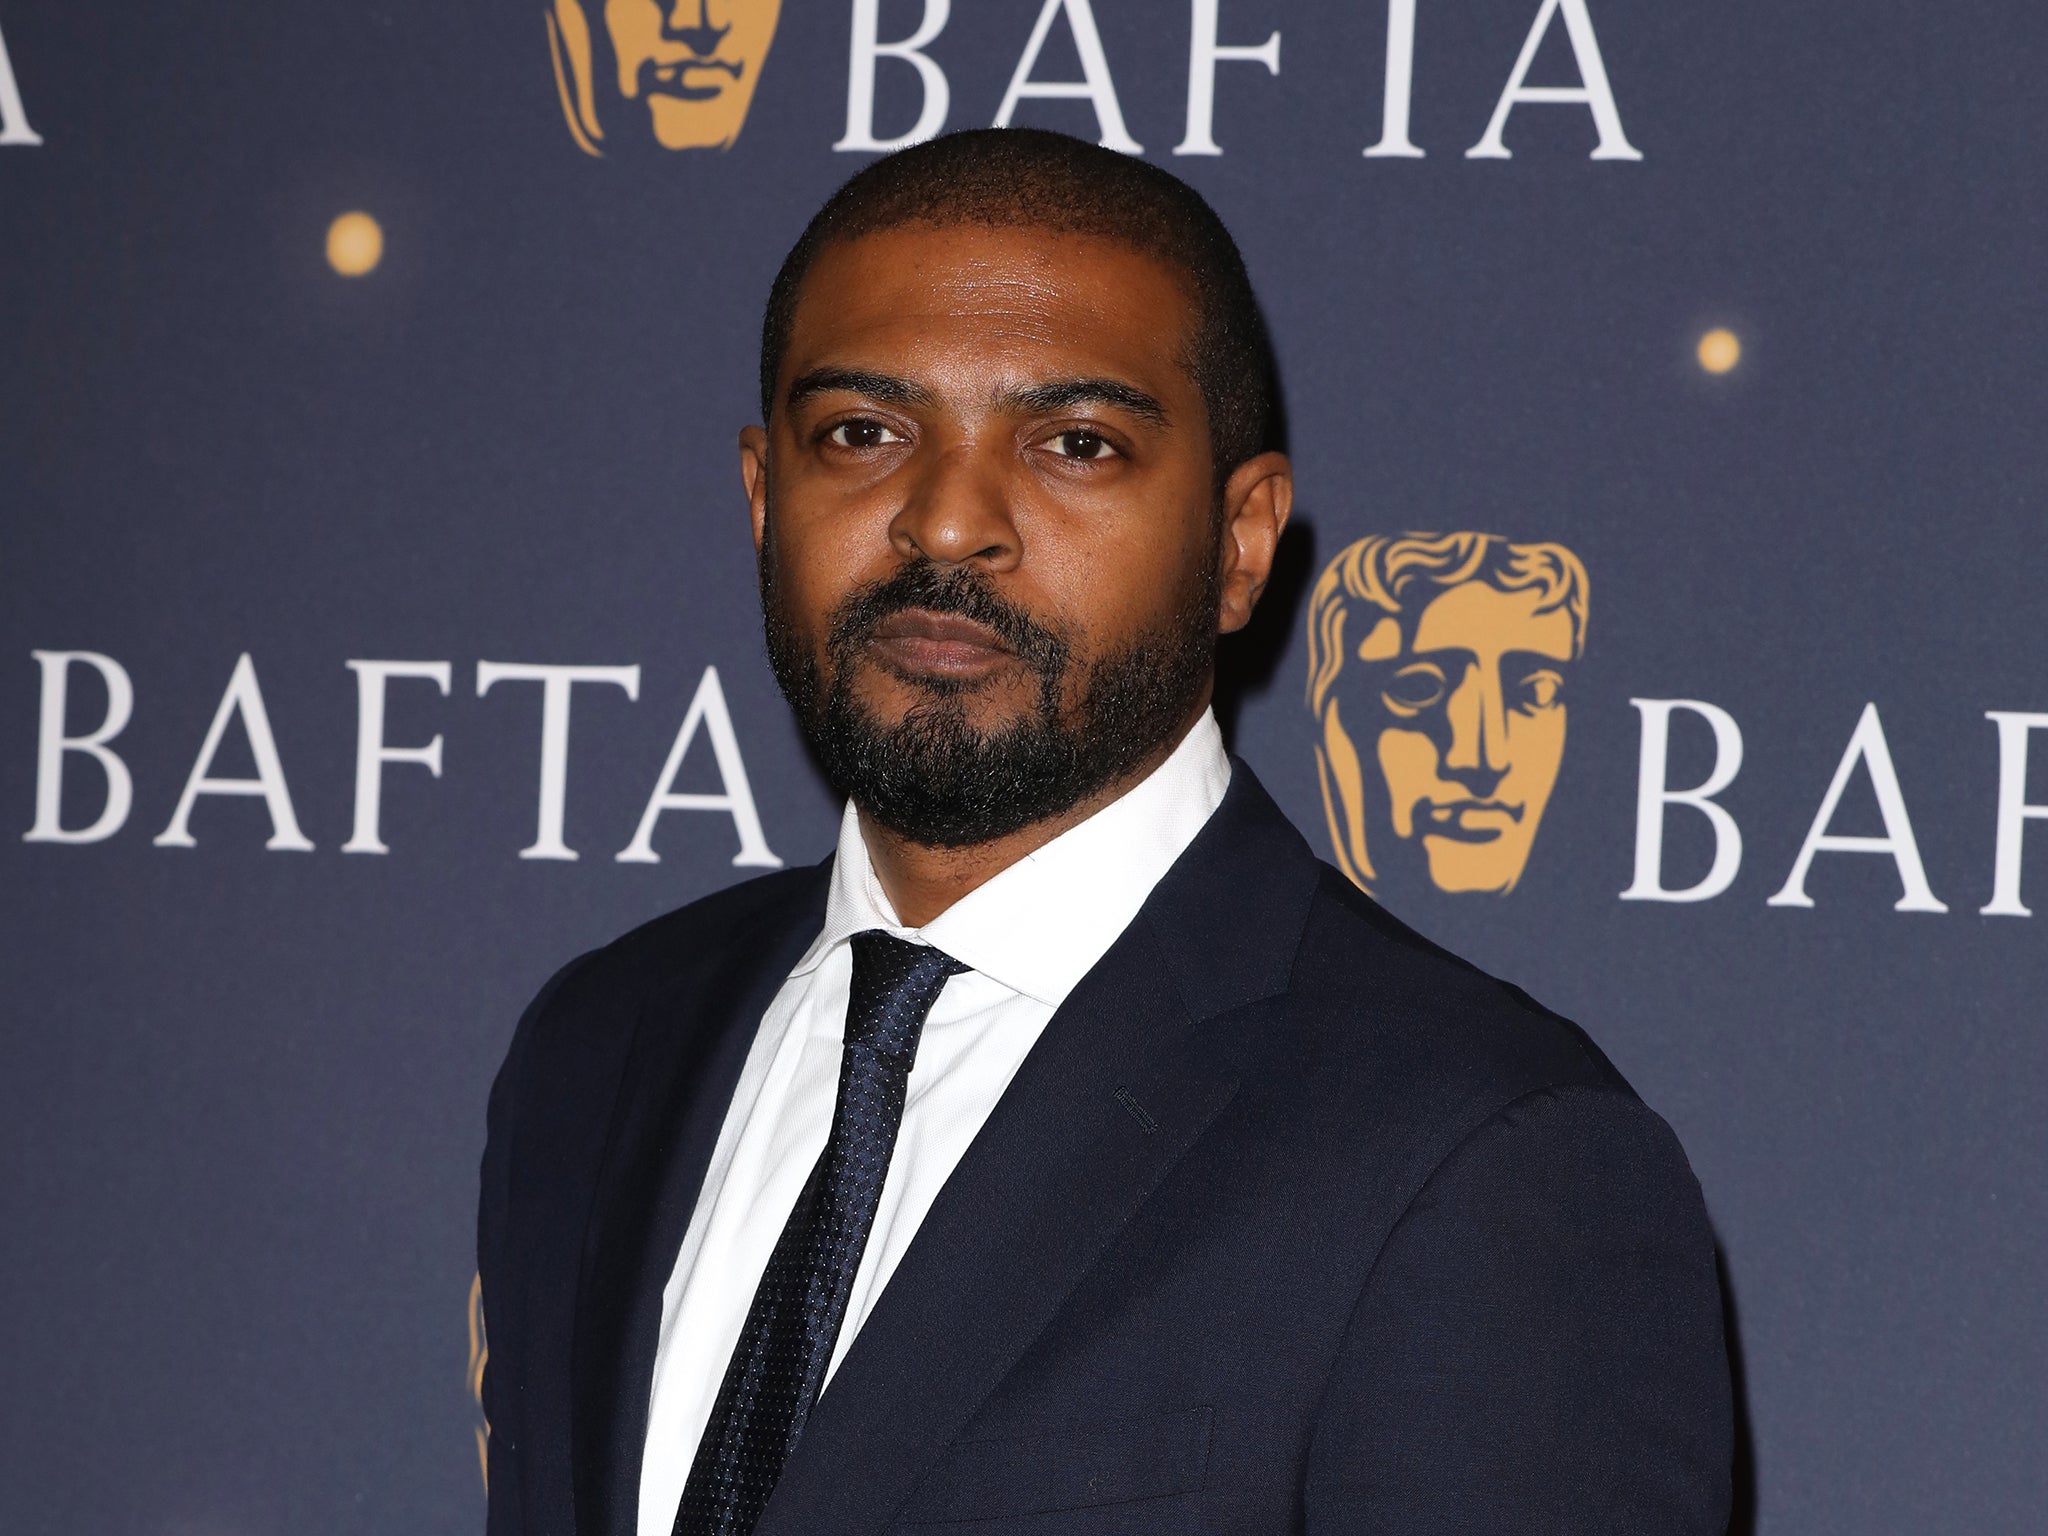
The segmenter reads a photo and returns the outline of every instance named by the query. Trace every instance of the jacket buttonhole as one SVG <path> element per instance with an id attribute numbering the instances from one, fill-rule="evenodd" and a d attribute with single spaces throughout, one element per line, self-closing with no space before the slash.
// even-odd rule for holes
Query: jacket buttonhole
<path id="1" fill-rule="evenodd" d="M 1155 1133 L 1158 1127 L 1158 1122 L 1137 1100 L 1128 1088 L 1120 1087 L 1115 1090 L 1114 1098 L 1146 1134 Z"/>

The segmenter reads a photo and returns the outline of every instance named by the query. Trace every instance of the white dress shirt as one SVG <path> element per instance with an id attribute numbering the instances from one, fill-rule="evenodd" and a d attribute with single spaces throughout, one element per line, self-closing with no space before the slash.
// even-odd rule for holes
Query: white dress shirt
<path id="1" fill-rule="evenodd" d="M 931 1205 L 1059 1005 L 1116 940 L 1223 799 L 1231 770 L 1214 716 L 1206 712 L 1164 763 L 1125 795 L 971 892 L 921 929 L 902 925 L 874 872 L 852 805 L 844 813 L 823 928 L 767 1008 L 740 1076 L 663 1300 L 639 1495 L 638 1536 L 669 1536 L 685 1482 L 767 1260 L 828 1137 L 837 1092 L 854 934 L 874 928 L 937 947 L 972 969 L 948 979 L 922 1030 L 893 1156 L 826 1377 L 828 1383 L 909 1246 Z"/>

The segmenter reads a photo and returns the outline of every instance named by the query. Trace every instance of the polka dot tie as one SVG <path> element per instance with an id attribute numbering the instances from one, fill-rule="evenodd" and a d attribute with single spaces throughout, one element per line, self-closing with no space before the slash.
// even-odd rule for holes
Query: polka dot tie
<path id="1" fill-rule="evenodd" d="M 754 1530 L 823 1383 L 879 1199 L 904 1109 L 907 1082 L 925 1018 L 949 977 L 968 968 L 941 952 L 874 929 L 852 937 L 853 968 L 838 1092 L 829 1138 L 770 1256 L 718 1394 L 682 1496 L 673 1536 L 746 1536 Z"/>

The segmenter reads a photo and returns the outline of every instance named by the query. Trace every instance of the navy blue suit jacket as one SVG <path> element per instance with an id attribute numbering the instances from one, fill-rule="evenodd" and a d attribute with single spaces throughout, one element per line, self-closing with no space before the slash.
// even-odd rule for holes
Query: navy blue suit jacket
<path id="1" fill-rule="evenodd" d="M 1240 761 L 1225 802 L 1127 930 L 1059 1010 L 941 1194 L 811 1417 L 759 1528 L 763 1536 L 833 1533 L 1719 1532 L 1729 1518 L 1732 1422 L 1712 1238 L 1698 1187 L 1673 1136 L 1579 1029 L 1419 938 L 1318 860 Z M 524 1015 L 491 1096 L 480 1225 L 491 1536 L 632 1536 L 660 1300 L 748 1045 L 767 1004 L 821 924 L 829 870 L 818 866 L 742 883 L 654 922 L 561 971 Z"/>

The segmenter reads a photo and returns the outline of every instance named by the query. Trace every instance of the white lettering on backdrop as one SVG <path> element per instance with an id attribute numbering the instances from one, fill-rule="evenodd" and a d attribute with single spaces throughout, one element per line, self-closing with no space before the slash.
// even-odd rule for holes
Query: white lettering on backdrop
<path id="1" fill-rule="evenodd" d="M 443 738 L 438 732 L 424 747 L 391 747 L 385 743 L 384 729 L 387 682 L 395 678 L 434 681 L 443 697 L 451 695 L 453 669 L 448 661 L 389 661 L 349 660 L 346 664 L 358 677 L 358 728 L 354 820 L 351 838 L 341 846 L 344 853 L 385 854 L 389 851 L 380 834 L 382 771 L 384 763 L 414 763 L 426 767 L 435 779 L 441 778 Z"/>
<path id="2" fill-rule="evenodd" d="M 1876 705 L 1867 702 L 1784 886 L 1767 901 L 1772 906 L 1813 907 L 1804 887 L 1814 856 L 1819 852 L 1885 853 L 1893 857 L 1904 889 L 1895 911 L 1947 912 L 1947 906 L 1935 898 L 1929 886 Z M 1875 792 L 1885 831 L 1882 837 L 1828 833 L 1842 796 L 1859 762 L 1864 768 Z"/>
<path id="3" fill-rule="evenodd" d="M 2027 819 L 2048 819 L 2048 804 L 2026 802 L 2025 796 L 2030 731 L 2048 728 L 2048 713 L 1988 711 L 1986 716 L 1997 728 L 2000 750 L 1997 801 L 1993 889 L 1992 901 L 1980 909 L 1981 915 L 2031 916 L 2031 911 L 2021 902 L 2021 855 L 2024 826 Z"/>
<path id="4" fill-rule="evenodd" d="M 1263 63 L 1272 77 L 1280 74 L 1280 34 L 1276 28 L 1262 45 L 1219 45 L 1219 0 L 1192 0 L 1191 40 L 1189 57 L 1186 130 L 1182 141 L 1174 148 L 1175 155 L 1222 155 L 1213 135 L 1215 76 L 1218 63 L 1227 61 Z"/>
<path id="5" fill-rule="evenodd" d="M 952 20 L 951 0 L 924 0 L 917 26 L 907 37 L 887 42 L 881 38 L 881 0 L 851 0 L 846 129 L 833 150 L 883 154 L 936 137 L 945 130 L 952 102 L 948 76 L 930 50 Z M 1511 159 L 1503 136 L 1515 107 L 1538 104 L 1576 105 L 1588 109 L 1596 135 L 1593 160 L 1637 161 L 1644 157 L 1626 137 L 1587 0 L 1542 0 L 1480 140 L 1465 155 L 1471 159 Z M 992 120 L 995 127 L 1009 126 L 1021 102 L 1034 99 L 1085 100 L 1093 107 L 1100 144 L 1129 154 L 1143 152 L 1127 125 L 1098 27 L 1093 0 L 1044 0 Z M 1216 74 L 1222 63 L 1260 63 L 1271 76 L 1279 76 L 1281 33 L 1275 28 L 1261 44 L 1222 43 L 1222 0 L 1190 0 L 1185 131 L 1173 154 L 1215 156 L 1224 152 L 1215 136 Z M 1363 152 L 1367 158 L 1422 158 L 1426 152 L 1410 137 L 1419 0 L 1388 0 L 1380 139 Z M 915 112 L 890 112 L 891 120 L 913 124 L 901 134 L 882 138 L 876 128 L 880 79 L 909 83 L 901 71 L 882 72 L 884 59 L 911 65 L 918 89 Z M 1579 77 L 1578 85 L 1529 86 L 1526 78 L 1546 38 L 1561 18 Z M 1081 80 L 1039 81 L 1032 76 L 1056 22 L 1063 19 L 1081 65 Z"/>
<path id="6" fill-rule="evenodd" d="M 1694 698 L 1633 698 L 1640 720 L 1633 879 L 1619 899 L 1685 904 L 1720 898 L 1736 883 L 1745 843 L 1734 815 L 1720 801 L 1745 766 L 1744 734 L 1729 710 Z M 33 818 L 24 842 L 69 845 L 105 842 L 126 827 L 136 802 L 134 770 L 111 745 L 129 726 L 138 699 L 135 681 L 121 661 L 98 651 L 38 649 L 29 653 L 40 669 Z M 1902 885 L 1896 911 L 1946 913 L 1932 889 L 1876 704 L 1865 705 L 1780 889 L 1766 903 L 1777 908 L 1812 908 L 1806 884 L 1821 853 L 1879 853 L 1891 857 Z M 654 837 L 670 812 L 706 812 L 730 818 L 737 844 L 733 867 L 772 869 L 784 863 L 769 843 L 718 669 L 705 667 L 630 840 L 613 858 L 623 864 L 659 864 Z M 261 797 L 272 825 L 266 849 L 305 852 L 315 847 L 300 828 L 252 657 L 240 654 L 157 847 L 196 847 L 191 819 L 201 796 Z M 443 776 L 445 739 L 439 731 L 423 744 L 391 744 L 386 729 L 388 688 L 394 680 L 431 684 L 443 699 L 452 694 L 454 666 L 446 660 L 349 660 L 357 688 L 353 827 L 343 852 L 388 854 L 381 828 L 383 773 L 389 764 L 423 767 L 437 780 Z M 638 702 L 640 666 L 576 666 L 480 661 L 475 693 L 481 699 L 499 682 L 537 682 L 542 689 L 535 837 L 522 859 L 576 860 L 564 837 L 573 688 L 580 683 L 617 687 Z M 2031 733 L 2048 729 L 2048 712 L 1991 710 L 1998 750 L 1990 900 L 1978 910 L 1983 916 L 2032 916 L 2022 897 L 2024 837 L 2029 822 L 2048 821 L 2048 800 L 2027 799 Z M 1690 885 L 1666 884 L 1667 825 L 1676 810 L 1704 817 L 1714 848 L 1707 872 Z M 1704 724 L 1712 740 L 1711 766 L 1695 786 L 1671 785 L 1671 737 L 1681 714 Z M 1833 832 L 1839 806 L 1859 768 L 1868 779 L 1883 827 L 1882 836 Z M 255 770 L 248 778 L 216 775 L 213 768 L 230 729 L 239 720 Z M 678 789 L 692 748 L 702 738 L 708 745 L 717 788 Z M 105 701 L 91 725 L 71 719 L 78 677 L 95 673 Z M 93 815 L 95 776 L 105 791 Z M 90 692 L 82 711 L 95 713 Z"/>
<path id="7" fill-rule="evenodd" d="M 129 726 L 137 694 L 129 670 L 114 657 L 90 650 L 32 650 L 41 672 L 33 820 L 23 841 L 74 845 L 106 841 L 127 825 L 136 789 L 129 764 L 109 745 Z M 731 862 L 737 867 L 780 868 L 783 862 L 769 845 L 718 670 L 706 666 L 631 841 L 615 858 L 621 863 L 659 863 L 652 841 L 661 819 L 668 812 L 709 812 L 730 817 L 739 846 Z M 202 795 L 260 796 L 273 825 L 266 849 L 304 851 L 315 847 L 300 829 L 252 657 L 245 653 L 237 661 L 166 830 L 153 840 L 158 847 L 195 847 L 191 818 Z M 445 740 L 439 731 L 422 745 L 393 744 L 387 740 L 387 692 L 394 681 L 430 683 L 444 699 L 452 694 L 454 667 L 448 660 L 348 660 L 357 682 L 357 717 L 352 831 L 341 852 L 388 855 L 381 824 L 385 767 L 394 763 L 422 767 L 436 780 L 443 778 Z M 541 684 L 541 720 L 535 838 L 518 856 L 525 859 L 576 860 L 565 838 L 572 690 L 579 683 L 616 686 L 638 702 L 640 667 L 478 662 L 475 693 L 481 699 L 500 681 Z M 83 730 L 71 718 L 76 670 L 96 672 L 106 696 L 98 722 Z M 230 728 L 239 719 L 256 769 L 251 778 L 216 776 L 212 769 Z M 700 734 L 708 743 L 719 786 L 716 792 L 676 790 L 688 753 Z M 97 815 L 85 825 L 66 825 L 66 793 L 89 798 L 92 784 L 73 759 L 85 759 L 98 768 L 105 790 Z"/>
<path id="8" fill-rule="evenodd" d="M 114 835 L 125 823 L 133 803 L 132 777 L 124 762 L 106 745 L 125 728 L 132 714 L 134 695 L 132 680 L 123 665 L 98 652 L 37 650 L 30 653 L 42 668 L 34 821 L 23 841 L 80 844 L 98 842 Z M 87 756 L 100 765 L 107 789 L 101 814 L 86 827 L 67 830 L 62 823 L 65 759 L 71 752 Z M 71 666 L 88 665 L 99 673 L 107 693 L 107 709 L 99 724 L 80 736 L 65 735 Z"/>
<path id="9" fill-rule="evenodd" d="M 1128 133 L 1089 0 L 1046 0 L 995 116 L 994 127 L 1008 127 L 1020 99 L 1088 99 L 1095 110 L 1102 146 L 1133 155 L 1142 153 L 1142 146 Z M 1084 79 L 1080 81 L 1034 81 L 1030 78 L 1056 16 L 1064 12 L 1079 56 Z"/>
<path id="10" fill-rule="evenodd" d="M 0 34 L 0 146 L 40 146 L 44 140 L 30 125 L 4 36 Z"/>
<path id="11" fill-rule="evenodd" d="M 1707 901 L 1728 889 L 1738 873 L 1742 855 L 1742 836 L 1731 814 L 1713 799 L 1733 782 L 1742 765 L 1743 743 L 1739 726 L 1725 710 L 1701 700 L 1632 698 L 1630 702 L 1642 714 L 1638 785 L 1636 849 L 1633 881 L 1620 899 L 1683 902 Z M 1667 807 L 1677 804 L 1704 814 L 1714 834 L 1715 851 L 1708 873 L 1693 886 L 1671 891 L 1662 884 L 1663 843 Z M 1671 718 L 1680 709 L 1707 720 L 1715 741 L 1715 761 L 1707 777 L 1693 790 L 1673 790 L 1668 787 L 1667 767 Z"/>
<path id="12" fill-rule="evenodd" d="M 1467 158 L 1511 158 L 1501 136 L 1513 107 L 1525 103 L 1580 104 L 1590 108 L 1598 138 L 1590 159 L 1641 161 L 1642 155 L 1626 139 L 1585 0 L 1544 0 L 1481 141 L 1466 153 Z M 1564 17 L 1568 38 L 1582 82 L 1577 87 L 1530 87 L 1523 82 L 1547 31 L 1560 11 Z"/>
<path id="13" fill-rule="evenodd" d="M 920 24 L 907 40 L 885 43 L 879 39 L 879 0 L 853 0 L 846 132 L 832 147 L 838 151 L 885 153 L 935 137 L 943 130 L 950 105 L 949 82 L 940 67 L 922 51 L 942 32 L 950 16 L 950 0 L 925 0 Z M 920 109 L 910 131 L 886 141 L 875 136 L 875 79 L 881 59 L 894 58 L 914 66 L 922 91 Z"/>
<path id="14" fill-rule="evenodd" d="M 259 796 L 266 802 L 273 833 L 264 846 L 271 850 L 310 851 L 315 847 L 299 828 L 251 655 L 241 653 L 167 828 L 153 840 L 158 847 L 196 847 L 189 825 L 190 815 L 200 795 Z M 257 771 L 253 778 L 213 777 L 209 772 L 232 719 L 240 718 Z"/>
<path id="15" fill-rule="evenodd" d="M 658 863 L 652 843 L 655 827 L 663 812 L 677 810 L 724 812 L 732 817 L 741 847 L 731 862 L 738 867 L 780 868 L 783 862 L 768 847 L 716 668 L 708 666 L 682 723 L 632 841 L 616 857 L 618 862 Z M 719 794 L 677 793 L 672 789 L 700 724 L 709 738 L 722 787 Z"/>
<path id="16" fill-rule="evenodd" d="M 478 662 L 475 692 L 480 699 L 498 682 L 539 682 L 542 686 L 542 713 L 537 828 L 534 842 L 519 852 L 522 859 L 575 860 L 580 856 L 563 841 L 572 689 L 577 682 L 618 686 L 636 703 L 639 695 L 640 666 L 606 666 Z"/>

